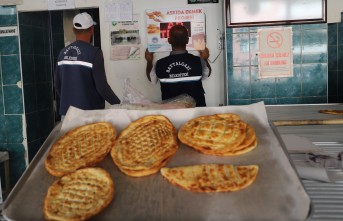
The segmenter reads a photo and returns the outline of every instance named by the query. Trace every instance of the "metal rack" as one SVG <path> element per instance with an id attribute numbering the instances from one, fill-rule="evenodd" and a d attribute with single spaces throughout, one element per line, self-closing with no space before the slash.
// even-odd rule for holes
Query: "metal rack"
<path id="1" fill-rule="evenodd" d="M 301 180 L 304 186 L 311 199 L 311 213 L 309 214 L 308 221 L 329 220 L 343 220 L 343 171 L 341 169 L 333 168 L 328 168 L 327 175 L 339 175 L 342 179 L 332 183 L 321 182 L 308 180 Z M 325 153 L 332 155 L 336 155 L 343 151 L 343 144 L 339 142 L 326 142 L 313 142 L 313 144 L 319 147 Z M 291 159 L 296 165 L 307 161 L 305 154 L 290 154 Z"/>

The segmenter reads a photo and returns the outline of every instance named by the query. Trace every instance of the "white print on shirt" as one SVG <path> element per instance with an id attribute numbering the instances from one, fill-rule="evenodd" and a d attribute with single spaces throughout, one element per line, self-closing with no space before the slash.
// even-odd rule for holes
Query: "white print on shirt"
<path id="1" fill-rule="evenodd" d="M 184 63 L 185 62 L 174 62 L 169 65 L 167 70 L 165 71 L 168 73 L 170 72 L 173 67 L 178 66 L 182 66 L 186 68 L 187 70 L 188 71 L 192 69 L 189 65 Z"/>
<path id="2" fill-rule="evenodd" d="M 80 49 L 76 46 L 69 46 L 64 53 L 65 54 L 66 54 L 70 51 L 68 50 L 75 50 L 77 53 L 77 55 L 80 55 L 81 53 Z"/>
<path id="3" fill-rule="evenodd" d="M 175 78 L 184 77 L 188 77 L 189 75 L 189 74 L 187 71 L 186 73 L 172 74 L 169 75 L 169 78 Z"/>
<path id="4" fill-rule="evenodd" d="M 71 60 L 76 61 L 77 59 L 77 57 L 68 56 L 64 56 L 64 58 L 62 59 L 67 60 Z"/>

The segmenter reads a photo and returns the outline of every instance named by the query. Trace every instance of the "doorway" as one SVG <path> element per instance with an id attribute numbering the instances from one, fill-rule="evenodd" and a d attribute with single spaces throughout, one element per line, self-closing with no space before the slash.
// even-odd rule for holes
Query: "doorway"
<path id="1" fill-rule="evenodd" d="M 89 13 L 97 24 L 94 28 L 93 46 L 101 47 L 100 33 L 99 8 L 90 8 L 88 9 L 83 9 L 59 11 L 18 12 L 20 51 L 22 69 L 23 87 L 26 124 L 29 162 L 31 161 L 56 124 L 60 121 L 60 117 L 58 113 L 59 105 L 59 99 L 54 90 L 53 73 L 55 68 L 58 55 L 61 49 L 71 42 L 72 36 L 69 34 L 72 33 L 72 20 L 75 15 L 80 12 L 85 12 Z"/>

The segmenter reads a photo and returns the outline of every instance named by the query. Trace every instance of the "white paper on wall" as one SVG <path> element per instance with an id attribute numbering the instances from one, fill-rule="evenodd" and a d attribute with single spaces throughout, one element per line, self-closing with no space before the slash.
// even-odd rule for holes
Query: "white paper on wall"
<path id="1" fill-rule="evenodd" d="M 132 21 L 133 17 L 133 6 L 132 1 L 127 0 L 125 1 L 120 1 L 106 0 L 104 4 L 105 4 L 105 21 L 110 21 L 108 22 L 117 21 Z"/>
<path id="2" fill-rule="evenodd" d="M 0 0 L 0 5 L 19 5 L 23 3 L 23 0 Z"/>
<path id="3" fill-rule="evenodd" d="M 141 37 L 140 38 L 139 27 L 140 27 L 139 14 L 134 14 L 132 21 L 113 21 L 110 23 L 111 45 L 111 60 L 133 60 L 140 59 Z"/>
<path id="4" fill-rule="evenodd" d="M 71 9 L 75 9 L 75 0 L 48 0 L 48 10 L 58 10 Z"/>
<path id="5" fill-rule="evenodd" d="M 293 63 L 292 40 L 292 27 L 286 27 L 284 28 L 272 28 L 260 29 L 257 31 L 258 41 L 258 60 L 259 78 L 293 77 Z"/>

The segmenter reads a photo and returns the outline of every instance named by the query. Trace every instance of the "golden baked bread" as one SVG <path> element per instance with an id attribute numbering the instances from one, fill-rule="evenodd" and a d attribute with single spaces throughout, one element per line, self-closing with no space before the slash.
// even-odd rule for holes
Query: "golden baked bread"
<path id="1" fill-rule="evenodd" d="M 256 134 L 254 128 L 240 119 L 239 115 L 229 113 L 225 114 L 220 114 L 201 116 L 190 120 L 183 125 L 181 127 L 178 132 L 178 137 L 181 142 L 195 149 L 196 150 L 205 154 L 209 154 L 221 156 L 232 156 L 242 154 L 250 151 L 257 146 Z"/>
<path id="2" fill-rule="evenodd" d="M 339 115 L 343 115 L 343 110 L 319 110 L 320 113 L 330 114 Z"/>
<path id="3" fill-rule="evenodd" d="M 251 185 L 255 180 L 257 176 L 259 167 L 256 165 L 250 165 L 238 166 L 227 164 L 199 164 L 201 165 L 183 166 L 184 167 L 167 168 L 165 167 L 160 170 L 162 176 L 172 184 L 191 191 L 198 192 L 228 192 L 237 191 L 245 188 Z"/>
<path id="4" fill-rule="evenodd" d="M 61 176 L 75 171 L 80 168 L 86 168 L 84 167 L 94 166 L 104 158 L 110 151 L 114 144 L 116 136 L 116 130 L 110 123 L 104 122 L 98 122 L 78 127 L 67 132 L 53 144 L 49 152 L 45 161 L 45 168 L 52 176 Z"/>
<path id="5" fill-rule="evenodd" d="M 138 119 L 129 124 L 121 133 L 118 137 L 111 151 L 111 155 L 114 162 L 122 172 L 130 176 L 140 177 L 152 174 L 158 172 L 176 152 L 178 148 L 177 131 L 167 117 L 160 115 L 148 115 Z"/>
<path id="6" fill-rule="evenodd" d="M 109 173 L 103 169 L 99 168 L 83 168 L 62 177 L 54 182 L 49 188 L 45 197 L 43 210 L 45 219 L 48 220 L 71 221 L 79 221 L 88 219 L 99 213 L 110 204 L 114 196 L 114 183 Z"/>
<path id="7" fill-rule="evenodd" d="M 155 34 L 160 33 L 160 29 L 157 25 L 153 24 L 149 24 L 147 27 L 147 33 L 150 34 Z"/>

